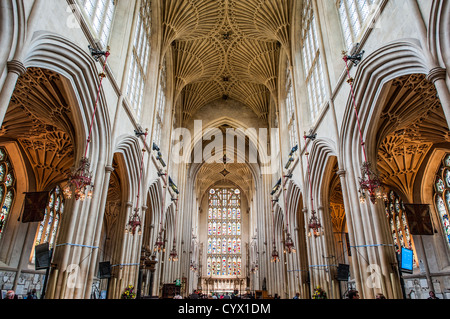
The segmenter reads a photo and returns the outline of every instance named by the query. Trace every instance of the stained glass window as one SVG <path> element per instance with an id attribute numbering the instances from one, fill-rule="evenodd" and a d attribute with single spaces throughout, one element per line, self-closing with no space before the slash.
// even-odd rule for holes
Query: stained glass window
<path id="1" fill-rule="evenodd" d="M 450 211 L 450 153 L 444 157 L 444 159 L 438 171 L 435 181 L 435 185 L 434 189 L 435 193 L 435 197 L 434 201 L 435 203 L 436 209 L 439 215 L 443 232 L 446 237 L 447 244 L 450 246 L 450 225 L 449 216 L 448 212 Z"/>
<path id="2" fill-rule="evenodd" d="M 209 193 L 208 235 L 207 264 L 207 272 L 209 276 L 231 276 L 241 273 L 242 247 L 241 235 L 242 233 L 241 210 L 241 201 L 239 189 L 211 189 Z"/>
<path id="3" fill-rule="evenodd" d="M 0 214 L 0 240 L 5 230 L 9 215 L 14 201 L 15 195 L 15 183 L 16 179 L 15 177 L 14 170 L 10 162 L 9 157 L 7 152 L 4 148 L 0 148 L 0 202 L 2 207 Z"/>
<path id="4" fill-rule="evenodd" d="M 40 222 L 37 232 L 35 242 L 35 246 L 40 244 L 49 243 L 49 247 L 52 248 L 55 243 L 61 216 L 64 210 L 64 199 L 62 189 L 59 185 L 51 191 L 45 212 L 44 218 L 42 222 Z M 34 248 L 31 257 L 31 262 L 34 262 Z"/>
<path id="5" fill-rule="evenodd" d="M 415 249 L 412 237 L 409 230 L 409 226 L 407 218 L 403 201 L 393 190 L 388 193 L 388 198 L 385 204 L 386 217 L 388 218 L 389 223 L 393 239 L 396 252 L 400 254 L 401 248 L 406 248 L 410 249 L 414 251 L 414 266 L 417 267 L 418 263 L 416 258 Z"/>
<path id="6" fill-rule="evenodd" d="M 440 193 L 443 193 L 445 188 L 444 182 L 443 182 L 442 178 L 438 176 L 436 180 L 436 191 Z"/>

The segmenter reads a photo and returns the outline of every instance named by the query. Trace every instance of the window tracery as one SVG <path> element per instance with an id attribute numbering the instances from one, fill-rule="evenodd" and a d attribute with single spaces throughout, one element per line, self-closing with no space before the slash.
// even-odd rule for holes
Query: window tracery
<path id="1" fill-rule="evenodd" d="M 99 39 L 101 45 L 104 49 L 108 46 L 109 36 L 110 36 L 115 9 L 115 0 L 79 0 L 80 5 L 82 9 L 88 18 L 91 25 Z"/>
<path id="2" fill-rule="evenodd" d="M 207 257 L 207 272 L 208 276 L 237 276 L 241 275 L 242 252 L 242 241 L 241 237 L 242 233 L 241 206 L 241 194 L 239 189 L 218 189 L 210 189 L 209 196 L 208 226 Z"/>
<path id="3" fill-rule="evenodd" d="M 127 92 L 128 99 L 138 118 L 141 116 L 146 78 L 147 78 L 148 64 L 151 49 L 150 45 L 151 29 L 151 0 L 145 0 L 141 5 L 136 25 L 133 44 L 131 59 L 129 70 Z"/>
<path id="4" fill-rule="evenodd" d="M 287 91 L 285 103 L 286 103 L 286 107 L 287 121 L 290 139 L 291 148 L 295 147 L 298 143 L 297 132 L 297 124 L 295 112 L 295 104 L 293 90 L 293 86 L 291 73 L 288 67 L 287 78 L 287 82 L 286 89 Z"/>
<path id="5" fill-rule="evenodd" d="M 403 200 L 392 190 L 388 192 L 387 201 L 385 201 L 385 208 L 386 216 L 388 219 L 390 228 L 394 243 L 394 246 L 397 253 L 400 253 L 401 248 L 405 248 L 410 249 L 414 251 L 414 266 L 417 267 L 418 263 L 416 256 L 413 239 L 409 229 L 409 224 L 407 219 L 406 212 Z"/>
<path id="6" fill-rule="evenodd" d="M 449 219 L 450 203 L 450 154 L 447 154 L 444 159 L 436 175 L 434 189 L 434 199 L 435 207 L 437 211 L 440 218 L 442 228 L 448 244 L 450 247 L 450 223 Z"/>
<path id="7" fill-rule="evenodd" d="M 357 39 L 361 33 L 363 29 L 364 25 L 368 18 L 370 13 L 370 7 L 374 4 L 375 0 L 339 0 L 338 4 L 338 8 L 342 27 L 344 35 L 345 42 L 347 49 L 351 48 L 353 43 L 357 42 Z"/>
<path id="8" fill-rule="evenodd" d="M 307 0 L 304 5 L 302 23 L 303 27 L 302 50 L 306 83 L 308 93 L 310 110 L 311 117 L 313 121 L 316 119 L 320 111 L 325 98 L 325 84 L 324 79 L 322 59 L 319 48 L 319 41 L 317 32 L 317 28 L 312 5 L 311 0 Z"/>
<path id="9" fill-rule="evenodd" d="M 161 145 L 162 132 L 164 124 L 165 119 L 166 105 L 166 94 L 165 90 L 166 82 L 166 75 L 165 62 L 161 71 L 158 92 L 158 96 L 156 112 L 156 117 L 155 121 L 156 121 L 154 141 L 157 145 Z"/>
<path id="10" fill-rule="evenodd" d="M 63 192 L 60 186 L 56 186 L 50 193 L 49 200 L 46 207 L 45 212 L 44 219 L 40 223 L 36 235 L 35 246 L 46 243 L 49 243 L 50 250 L 55 244 L 61 217 L 64 211 L 64 199 Z M 34 261 L 34 247 L 31 258 L 31 261 Z"/>
<path id="11" fill-rule="evenodd" d="M 15 197 L 16 191 L 16 179 L 13 166 L 12 165 L 8 154 L 6 150 L 2 146 L 0 149 L 0 201 L 1 205 L 0 220 L 0 239 L 1 239 L 5 230 L 9 215 L 11 211 Z"/>

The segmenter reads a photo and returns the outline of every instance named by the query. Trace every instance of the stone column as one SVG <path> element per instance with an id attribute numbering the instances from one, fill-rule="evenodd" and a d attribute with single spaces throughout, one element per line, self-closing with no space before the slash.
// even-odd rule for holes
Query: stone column
<path id="1" fill-rule="evenodd" d="M 346 214 L 347 227 L 349 235 L 350 246 L 354 246 L 356 242 L 355 233 L 353 225 L 353 218 L 351 214 L 351 202 L 349 196 L 349 192 L 351 192 L 348 187 L 346 177 L 346 170 L 341 169 L 337 171 L 337 173 L 340 179 L 345 210 Z M 352 268 L 351 273 L 354 278 L 357 287 L 361 287 L 362 280 L 360 275 L 359 268 L 359 262 L 357 254 L 352 251 Z"/>
<path id="2" fill-rule="evenodd" d="M 425 61 L 430 69 L 428 76 L 428 80 L 434 83 L 440 99 L 443 111 L 445 115 L 447 122 L 449 129 L 450 127 L 450 94 L 449 89 L 446 83 L 446 71 L 444 68 L 440 67 L 436 57 L 434 57 L 431 51 L 430 51 L 427 32 L 427 26 L 422 15 L 420 7 L 417 0 L 409 1 L 416 23 L 418 31 L 418 35 L 426 61 Z"/>
<path id="3" fill-rule="evenodd" d="M 12 47 L 14 40 L 14 16 L 13 7 L 11 1 L 5 1 L 0 1 L 0 64 L 0 78 L 2 77 L 8 58 L 10 55 Z"/>
<path id="4" fill-rule="evenodd" d="M 124 233 L 124 237 L 121 249 L 122 251 L 119 260 L 121 264 L 131 264 L 130 259 L 132 240 L 132 235 Z M 122 280 L 121 286 L 119 286 L 120 293 L 123 293 L 123 288 L 131 284 L 132 284 L 130 276 L 130 266 L 124 265 L 122 271 L 122 273 L 120 277 Z M 128 222 L 133 209 L 133 202 L 125 202 L 126 210 L 126 217 L 125 222 Z"/>
<path id="5" fill-rule="evenodd" d="M 304 265 L 306 268 L 306 272 L 307 276 L 304 278 L 306 283 L 306 281 L 309 275 L 309 283 L 308 292 L 310 297 L 312 296 L 313 290 L 315 286 L 316 277 L 310 266 L 314 264 L 312 256 L 312 252 L 313 250 L 311 246 L 311 239 L 308 235 L 309 229 L 308 225 L 309 223 L 309 216 L 308 211 L 309 213 L 308 205 L 305 205 L 305 209 L 304 207 L 302 211 L 303 212 L 304 220 L 306 235 L 306 260 Z"/>
<path id="6" fill-rule="evenodd" d="M 98 211 L 98 215 L 94 237 L 93 246 L 98 248 L 100 244 L 100 238 L 102 231 L 106 201 L 109 187 L 104 187 L 101 189 L 105 190 L 100 194 L 102 195 L 98 202 L 100 202 Z M 93 282 L 93 278 L 95 275 L 95 270 L 97 269 L 98 259 L 98 249 L 92 252 L 93 257 L 91 259 L 88 276 L 87 277 L 87 285 L 84 298 L 89 299 L 91 291 L 90 287 L 91 287 Z M 109 185 L 111 173 L 115 170 L 113 167 L 109 165 L 105 167 L 105 172 L 103 185 Z"/>
<path id="7" fill-rule="evenodd" d="M 7 63 L 7 67 L 8 73 L 0 94 L 0 125 L 3 124 L 4 118 L 8 109 L 12 95 L 13 95 L 18 78 L 26 72 L 26 68 L 21 61 L 16 60 L 12 60 Z"/>
<path id="8" fill-rule="evenodd" d="M 447 123 L 450 129 L 450 95 L 448 87 L 446 81 L 447 74 L 447 70 L 438 66 L 433 68 L 432 68 L 426 78 L 435 85 L 442 107 L 444 113 L 447 120 Z"/>

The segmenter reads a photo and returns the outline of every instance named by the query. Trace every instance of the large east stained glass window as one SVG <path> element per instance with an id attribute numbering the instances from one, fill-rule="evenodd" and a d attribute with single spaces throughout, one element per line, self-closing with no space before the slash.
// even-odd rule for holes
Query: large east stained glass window
<path id="1" fill-rule="evenodd" d="M 241 197 L 240 189 L 212 188 L 209 193 L 209 204 L 207 228 L 208 233 L 207 250 L 207 272 L 208 276 L 220 277 L 223 276 L 241 276 L 242 250 L 241 246 L 242 242 Z"/>
<path id="2" fill-rule="evenodd" d="M 151 48 L 150 44 L 151 32 L 151 0 L 146 0 L 141 3 L 141 5 L 134 35 L 134 39 L 128 77 L 127 94 L 130 103 L 138 118 L 142 115 L 142 111 L 146 80 L 147 78 L 148 64 Z"/>
<path id="3" fill-rule="evenodd" d="M 16 192 L 15 187 L 16 183 L 16 179 L 14 171 L 7 152 L 4 148 L 0 148 L 0 201 L 1 205 L 0 218 L 0 238 L 2 237 L 5 230 L 9 215 L 11 211 Z"/>
<path id="4" fill-rule="evenodd" d="M 436 210 L 440 218 L 443 232 L 446 237 L 447 244 L 450 246 L 450 223 L 449 219 L 450 203 L 450 154 L 445 156 L 445 157 L 437 173 L 435 180 L 434 191 L 435 191 L 434 200 Z"/>

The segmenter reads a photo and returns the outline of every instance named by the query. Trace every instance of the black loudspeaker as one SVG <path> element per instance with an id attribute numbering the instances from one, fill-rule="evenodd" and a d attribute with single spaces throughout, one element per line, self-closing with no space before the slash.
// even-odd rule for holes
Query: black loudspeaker
<path id="1" fill-rule="evenodd" d="M 35 248 L 35 270 L 40 270 L 47 269 L 50 267 L 51 259 L 51 253 L 49 247 L 49 243 L 44 243 L 46 244 L 36 245 Z"/>
<path id="2" fill-rule="evenodd" d="M 109 261 L 107 262 L 100 262 L 99 265 L 99 279 L 106 279 L 111 278 L 111 265 Z"/>
<path id="3" fill-rule="evenodd" d="M 337 275 L 336 279 L 339 281 L 348 281 L 349 276 L 350 266 L 346 264 L 339 264 L 337 271 Z"/>

